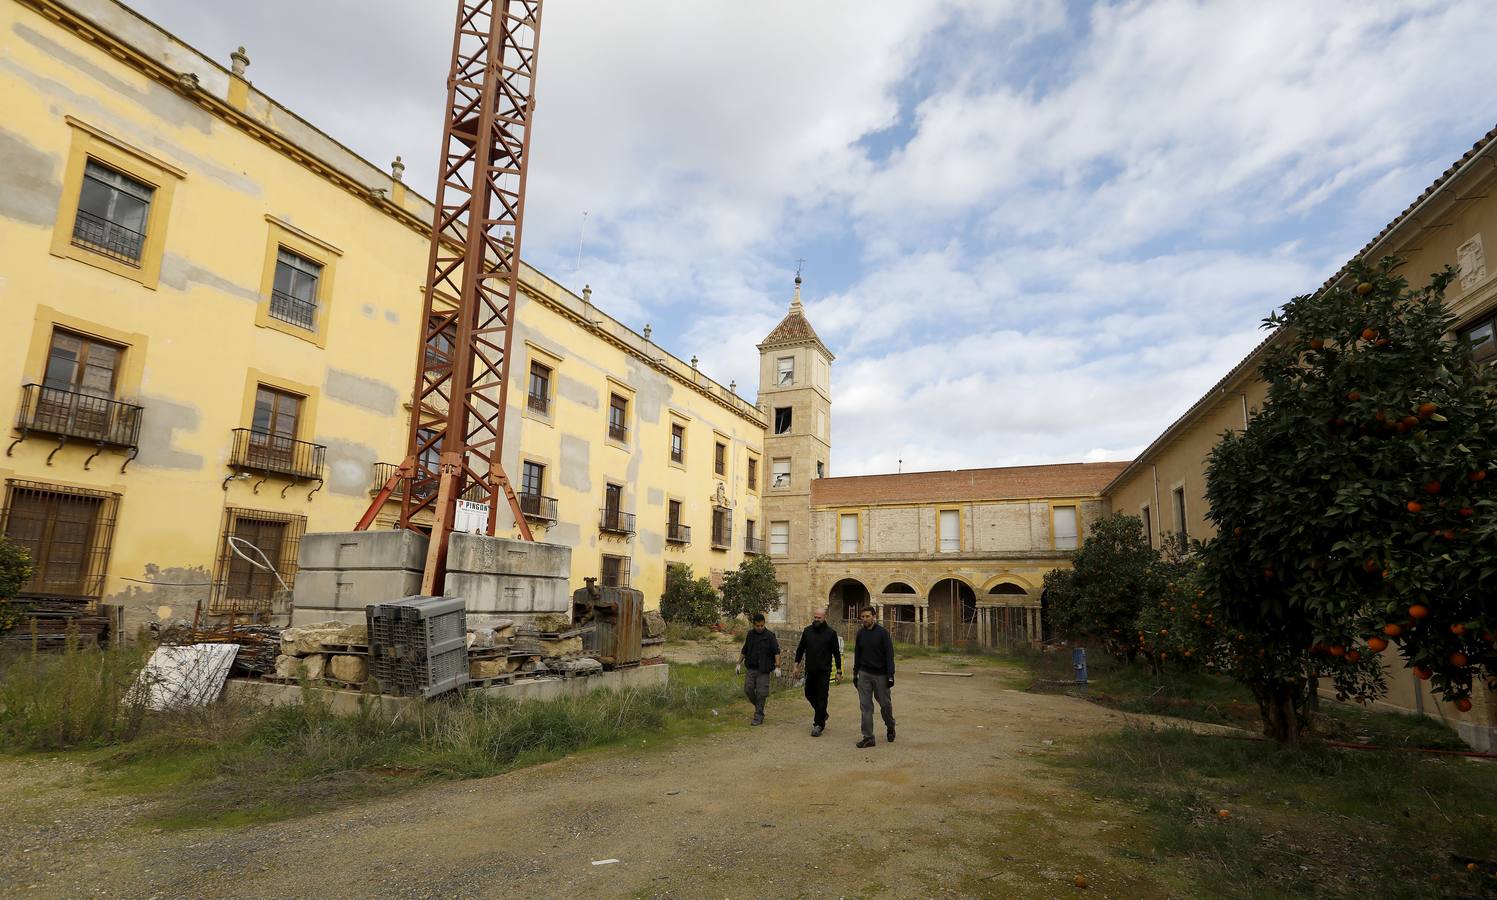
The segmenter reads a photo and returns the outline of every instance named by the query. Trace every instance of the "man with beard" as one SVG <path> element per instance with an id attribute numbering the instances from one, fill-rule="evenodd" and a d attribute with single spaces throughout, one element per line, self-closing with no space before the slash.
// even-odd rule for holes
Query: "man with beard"
<path id="1" fill-rule="evenodd" d="M 895 678 L 895 663 L 892 639 L 886 629 L 878 623 L 873 609 L 865 606 L 860 615 L 862 623 L 855 640 L 854 665 L 854 680 L 859 694 L 861 718 L 862 739 L 856 746 L 860 748 L 874 748 L 873 723 L 873 703 L 877 700 L 887 730 L 886 739 L 892 743 L 895 739 L 895 721 L 892 711 L 891 691 Z"/>
<path id="2" fill-rule="evenodd" d="M 804 693 L 813 710 L 813 724 L 811 735 L 818 738 L 823 732 L 828 716 L 827 709 L 829 686 L 833 678 L 840 682 L 842 665 L 840 639 L 835 629 L 827 625 L 825 607 L 814 610 L 812 624 L 804 629 L 795 653 L 795 674 L 800 675 L 803 661 L 805 678 Z"/>

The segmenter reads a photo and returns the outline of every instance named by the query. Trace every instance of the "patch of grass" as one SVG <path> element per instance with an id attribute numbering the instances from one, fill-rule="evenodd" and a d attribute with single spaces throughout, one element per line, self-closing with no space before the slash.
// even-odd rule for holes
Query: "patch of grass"
<path id="1" fill-rule="evenodd" d="M 147 655 L 145 650 L 127 647 L 113 648 L 80 647 L 76 635 L 71 635 L 63 653 L 9 652 L 0 657 L 0 748 L 12 750 L 55 750 L 101 746 L 133 738 L 145 720 L 144 695 L 130 693 Z"/>
<path id="2" fill-rule="evenodd" d="M 1497 859 L 1497 765 L 1465 759 L 1408 753 L 1342 750 L 1316 745 L 1294 748 L 1167 730 L 1128 729 L 1101 737 L 1078 754 L 1055 760 L 1086 791 L 1109 799 L 1134 812 L 1146 827 L 1130 833 L 1120 853 L 1162 863 L 1191 881 L 1190 894 L 1215 897 L 1340 896 L 1470 896 L 1497 893 Z M 1478 874 L 1466 871 L 1467 860 L 1485 860 Z"/>
<path id="3" fill-rule="evenodd" d="M 666 625 L 665 635 L 667 642 L 696 641 L 705 641 L 710 639 L 713 633 L 712 629 L 706 626 L 687 625 L 668 621 Z"/>
<path id="4" fill-rule="evenodd" d="M 658 740 L 708 730 L 717 723 L 708 710 L 739 700 L 740 683 L 728 665 L 672 665 L 669 686 L 595 692 L 556 700 L 522 702 L 476 694 L 435 701 L 395 718 L 369 702 L 353 715 L 335 715 L 309 690 L 299 704 L 270 708 L 248 708 L 219 703 L 208 709 L 153 718 L 140 739 L 92 755 L 107 788 L 160 799 L 151 823 L 166 828 L 237 825 L 285 819 L 392 793 L 425 781 L 485 777 L 585 750 L 651 737 Z M 735 720 L 724 716 L 717 728 Z"/>

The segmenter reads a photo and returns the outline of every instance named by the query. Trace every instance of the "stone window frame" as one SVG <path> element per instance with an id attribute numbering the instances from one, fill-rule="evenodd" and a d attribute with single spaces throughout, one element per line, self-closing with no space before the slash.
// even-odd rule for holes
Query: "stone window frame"
<path id="1" fill-rule="evenodd" d="M 842 555 L 857 554 L 865 551 L 863 520 L 864 509 L 858 508 L 846 508 L 837 510 L 836 523 L 837 554 Z M 843 523 L 846 518 L 850 518 L 854 521 L 855 535 L 854 540 L 855 546 L 853 550 L 849 551 L 844 548 L 844 540 L 842 528 Z"/>
<path id="2" fill-rule="evenodd" d="M 265 217 L 268 226 L 267 243 L 262 265 L 262 274 L 255 321 L 255 326 L 279 332 L 325 349 L 333 313 L 334 287 L 338 260 L 343 256 L 340 249 L 268 213 Z M 271 315 L 272 292 L 281 249 L 286 250 L 322 267 L 316 291 L 317 316 L 314 328 L 310 330 Z"/>
<path id="3" fill-rule="evenodd" d="M 559 399 L 557 394 L 559 374 L 564 362 L 563 357 L 537 345 L 530 341 L 526 341 L 525 385 L 526 389 L 519 402 L 522 415 L 527 418 L 551 427 L 555 426 Z M 547 410 L 543 412 L 533 409 L 528 402 L 531 364 L 538 364 L 550 370 L 550 377 L 548 383 Z"/>
<path id="4" fill-rule="evenodd" d="M 63 121 L 72 128 L 70 151 L 64 168 L 61 193 L 49 250 L 52 255 L 78 261 L 136 282 L 154 291 L 158 286 L 171 209 L 177 184 L 187 176 L 185 170 L 69 115 Z M 151 187 L 153 192 L 139 260 L 134 263 L 119 260 L 72 243 L 85 171 L 90 160 Z"/>
<path id="5" fill-rule="evenodd" d="M 937 554 L 960 553 L 966 548 L 965 533 L 965 513 L 963 508 L 959 506 L 941 506 L 936 508 L 935 550 Z M 957 547 L 951 550 L 944 549 L 941 531 L 941 517 L 944 512 L 955 512 L 957 517 L 957 529 L 956 533 Z"/>
<path id="6" fill-rule="evenodd" d="M 1064 551 L 1079 549 L 1084 540 L 1081 510 L 1081 501 L 1072 499 L 1051 500 L 1048 505 L 1048 513 L 1050 537 L 1050 545 L 1053 550 Z M 1059 547 L 1056 542 L 1055 523 L 1055 509 L 1068 508 L 1074 511 L 1076 528 L 1075 547 L 1065 548 Z"/>

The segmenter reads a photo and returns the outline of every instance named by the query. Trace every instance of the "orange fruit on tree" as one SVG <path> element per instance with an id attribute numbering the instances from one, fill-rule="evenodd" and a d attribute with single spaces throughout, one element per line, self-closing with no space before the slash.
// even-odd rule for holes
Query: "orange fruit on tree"
<path id="1" fill-rule="evenodd" d="M 1467 656 L 1463 652 L 1455 651 L 1447 657 L 1452 666 L 1459 668 L 1465 667 L 1469 661 Z"/>
<path id="2" fill-rule="evenodd" d="M 1419 501 L 1415 500 L 1411 500 L 1406 503 L 1406 510 L 1412 514 L 1417 514 L 1422 511 L 1423 507 Z"/>
<path id="3" fill-rule="evenodd" d="M 1417 412 L 1418 416 L 1422 418 L 1427 418 L 1432 415 L 1437 411 L 1437 406 L 1432 402 L 1425 402 L 1418 407 Z"/>
<path id="4" fill-rule="evenodd" d="M 1345 647 L 1341 645 L 1331 645 L 1328 651 L 1331 656 L 1336 657 L 1342 657 L 1346 652 Z"/>
<path id="5" fill-rule="evenodd" d="M 1468 475 L 1468 480 L 1472 482 L 1479 482 L 1484 480 L 1486 476 L 1486 470 L 1476 470 Z"/>
<path id="6" fill-rule="evenodd" d="M 1369 282 L 1361 282 L 1356 286 L 1355 291 L 1356 295 L 1364 296 L 1371 293 L 1374 289 L 1372 284 Z"/>
<path id="7" fill-rule="evenodd" d="M 1474 515 L 1474 509 L 1470 507 L 1463 507 L 1459 509 L 1459 515 L 1464 518 L 1468 518 Z"/>
<path id="8" fill-rule="evenodd" d="M 1377 337 L 1378 333 L 1375 329 L 1368 327 L 1363 330 L 1361 334 L 1362 339 L 1366 341 L 1374 341 Z"/>
<path id="9" fill-rule="evenodd" d="M 1429 480 L 1424 486 L 1425 492 L 1432 495 L 1440 493 L 1441 488 L 1441 483 L 1437 480 Z"/>
<path id="10" fill-rule="evenodd" d="M 1433 673 L 1431 669 L 1423 666 L 1414 666 L 1414 672 L 1417 677 L 1422 680 L 1426 680 L 1430 679 Z"/>
<path id="11" fill-rule="evenodd" d="M 1386 649 L 1388 642 L 1383 638 L 1374 636 L 1367 640 L 1367 648 L 1373 653 L 1379 653 Z"/>
<path id="12" fill-rule="evenodd" d="M 1462 712 L 1469 712 L 1472 707 L 1472 701 L 1467 698 L 1460 698 L 1455 704 L 1458 710 Z"/>
<path id="13" fill-rule="evenodd" d="M 1314 350 L 1320 350 L 1324 348 L 1326 342 L 1322 339 L 1317 338 L 1310 341 L 1310 347 Z"/>
<path id="14" fill-rule="evenodd" d="M 1464 635 L 1467 629 L 1464 623 L 1453 623 L 1450 627 L 1450 631 L 1457 636 Z"/>
<path id="15" fill-rule="evenodd" d="M 1361 399 L 1361 395 L 1359 391 L 1353 390 L 1346 395 L 1348 400 L 1355 403 Z"/>
<path id="16" fill-rule="evenodd" d="M 1360 659 L 1360 652 L 1356 650 L 1350 650 L 1345 653 L 1345 658 L 1348 662 L 1357 663 Z"/>
<path id="17" fill-rule="evenodd" d="M 1391 637 L 1398 637 L 1403 631 L 1402 626 L 1396 623 L 1388 623 L 1383 628 L 1383 633 Z"/>
<path id="18" fill-rule="evenodd" d="M 1410 617 L 1417 620 L 1422 619 L 1428 616 L 1429 612 L 1428 608 L 1421 604 L 1415 604 L 1409 607 L 1408 613 Z"/>

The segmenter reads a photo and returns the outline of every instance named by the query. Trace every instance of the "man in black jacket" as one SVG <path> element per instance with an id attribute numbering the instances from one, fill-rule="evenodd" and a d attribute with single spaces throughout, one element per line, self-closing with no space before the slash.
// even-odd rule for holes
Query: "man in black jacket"
<path id="1" fill-rule="evenodd" d="M 840 682 L 842 666 L 840 642 L 837 631 L 826 624 L 824 607 L 813 611 L 813 623 L 804 629 L 795 653 L 795 674 L 799 676 L 803 660 L 805 668 L 805 697 L 813 708 L 813 725 L 810 735 L 814 737 L 822 735 L 826 723 L 829 686 L 835 671 L 835 678 Z"/>
<path id="2" fill-rule="evenodd" d="M 735 671 L 747 670 L 744 683 L 744 693 L 754 706 L 754 714 L 751 725 L 761 725 L 764 721 L 764 706 L 770 690 L 771 675 L 779 676 L 779 659 L 781 651 L 774 633 L 766 628 L 766 617 L 761 613 L 753 616 L 753 626 L 746 638 L 741 650 L 739 663 Z"/>
<path id="3" fill-rule="evenodd" d="M 876 697 L 887 729 L 887 741 L 895 741 L 895 724 L 890 693 L 894 683 L 895 665 L 892 639 L 887 630 L 877 623 L 873 608 L 865 607 L 860 614 L 862 625 L 855 638 L 854 677 L 860 700 L 862 740 L 856 745 L 859 749 L 875 747 L 873 732 L 873 702 Z"/>

